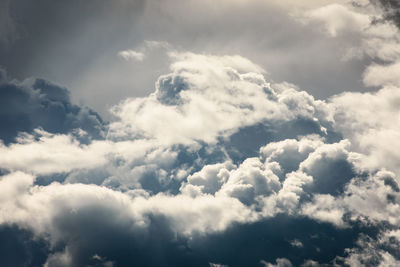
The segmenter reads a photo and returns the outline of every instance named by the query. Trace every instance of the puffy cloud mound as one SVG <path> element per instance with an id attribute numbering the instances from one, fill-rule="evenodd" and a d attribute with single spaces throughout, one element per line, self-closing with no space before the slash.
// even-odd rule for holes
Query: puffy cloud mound
<path id="1" fill-rule="evenodd" d="M 199 55 L 190 53 L 170 54 L 175 61 L 171 66 L 172 73 L 160 77 L 156 84 L 156 91 L 150 97 L 130 99 L 124 101 L 113 109 L 113 113 L 120 119 L 116 122 L 110 124 L 109 138 L 121 138 L 125 137 L 134 138 L 143 137 L 155 139 L 162 144 L 170 145 L 175 144 L 189 145 L 197 142 L 216 143 L 219 138 L 229 137 L 239 129 L 255 125 L 259 123 L 280 123 L 302 118 L 307 121 L 316 121 L 323 116 L 323 102 L 315 101 L 313 97 L 303 92 L 299 92 L 287 85 L 278 86 L 274 88 L 263 77 L 261 68 L 248 60 L 239 56 L 228 56 L 222 57 Z"/>
<path id="2" fill-rule="evenodd" d="M 4 257 L 4 264 L 16 266 L 36 263 L 48 266 L 208 266 L 317 266 L 321 264 L 339 264 L 396 263 L 399 259 L 400 252 L 394 244 L 398 238 L 400 197 L 398 169 L 395 163 L 400 157 L 383 144 L 395 142 L 399 114 L 396 101 L 385 88 L 374 94 L 348 93 L 333 97 L 327 101 L 318 100 L 291 84 L 268 81 L 262 68 L 241 56 L 215 56 L 176 52 L 171 54 L 171 73 L 158 77 L 155 92 L 146 97 L 127 99 L 111 109 L 116 118 L 108 126 L 106 137 L 101 138 L 105 126 L 95 112 L 70 104 L 66 90 L 41 80 L 3 83 L 2 91 L 8 100 L 5 118 L 16 123 L 0 146 L 0 225 L 0 234 L 7 240 L 18 240 L 10 244 L 24 252 L 24 258 Z M 91 142 L 83 142 L 78 132 L 89 132 Z M 391 155 L 385 163 L 381 155 Z M 26 118 L 26 125 L 17 118 Z M 378 140 L 372 136 L 384 136 Z"/>
<path id="3" fill-rule="evenodd" d="M 345 137 L 351 141 L 352 149 L 362 153 L 366 156 L 362 160 L 363 167 L 372 169 L 382 167 L 395 171 L 397 175 L 400 175 L 400 171 L 398 163 L 400 156 L 399 151 L 392 148 L 396 147 L 399 141 L 400 125 L 399 111 L 400 107 L 400 92 L 398 87 L 391 86 L 389 87 L 385 86 L 379 91 L 372 93 L 345 93 L 332 98 L 332 106 L 335 110 L 335 127 L 342 132 Z"/>

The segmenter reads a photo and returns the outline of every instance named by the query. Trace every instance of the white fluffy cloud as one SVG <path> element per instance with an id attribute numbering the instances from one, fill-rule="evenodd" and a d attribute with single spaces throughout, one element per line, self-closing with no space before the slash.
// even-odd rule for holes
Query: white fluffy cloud
<path id="1" fill-rule="evenodd" d="M 323 102 L 314 100 L 310 95 L 287 87 L 280 92 L 276 92 L 263 76 L 263 69 L 246 59 L 239 56 L 223 57 L 200 55 L 189 53 L 178 54 L 174 53 L 171 57 L 176 60 L 171 66 L 172 73 L 159 78 L 156 85 L 156 92 L 148 97 L 131 99 L 124 101 L 113 109 L 113 113 L 120 119 L 110 125 L 109 138 L 122 138 L 127 136 L 131 138 L 145 137 L 155 139 L 164 144 L 192 144 L 197 141 L 211 143 L 215 143 L 218 136 L 228 136 L 240 128 L 256 124 L 266 120 L 271 121 L 275 120 L 286 121 L 300 116 L 318 120 L 317 115 L 323 112 Z"/>
<path id="2" fill-rule="evenodd" d="M 68 172 L 74 169 L 87 168 L 91 168 L 103 165 L 107 162 L 105 155 L 110 149 L 110 144 L 102 141 L 95 141 L 89 145 L 82 145 L 75 139 L 71 136 L 67 135 L 53 135 L 41 130 L 37 130 L 34 132 L 40 136 L 37 141 L 33 135 L 26 134 L 17 139 L 19 143 L 12 144 L 8 146 L 0 143 L 0 153 L 3 155 L 0 160 L 0 167 L 12 170 L 22 170 L 39 174 L 46 174 Z"/>
<path id="3" fill-rule="evenodd" d="M 56 183 L 46 186 L 33 186 L 34 178 L 24 173 L 18 172 L 1 177 L 2 193 L 0 205 L 1 210 L 0 223 L 15 223 L 34 230 L 36 234 L 43 235 L 50 234 L 50 241 L 54 244 L 59 241 L 68 240 L 69 233 L 62 232 L 63 220 L 68 220 L 72 225 L 78 225 L 85 222 L 85 212 L 93 212 L 93 216 L 102 220 L 104 224 L 112 224 L 114 228 L 120 226 L 126 228 L 126 231 L 133 231 L 147 227 L 150 222 L 152 216 L 164 216 L 170 224 L 171 228 L 181 234 L 190 234 L 194 232 L 209 232 L 225 230 L 232 222 L 247 222 L 255 220 L 255 215 L 235 198 L 207 196 L 207 195 L 194 198 L 185 195 L 173 196 L 161 194 L 150 197 L 138 196 L 134 197 L 108 188 L 92 185 L 74 184 L 64 185 Z"/>
<path id="4" fill-rule="evenodd" d="M 360 152 L 366 156 L 361 159 L 362 167 L 371 169 L 375 168 L 384 167 L 396 172 L 399 176 L 400 172 L 398 162 L 400 155 L 398 151 L 394 149 L 398 144 L 400 128 L 400 108 L 400 101 L 399 88 L 393 87 L 385 87 L 377 92 L 371 93 L 347 93 L 337 96 L 332 99 L 332 106 L 335 110 L 335 122 L 336 126 L 351 143 L 352 149 Z"/>

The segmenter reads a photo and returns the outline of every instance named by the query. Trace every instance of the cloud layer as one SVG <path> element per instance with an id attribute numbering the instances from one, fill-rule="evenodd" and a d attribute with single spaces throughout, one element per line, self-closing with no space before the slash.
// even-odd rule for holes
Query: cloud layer
<path id="1" fill-rule="evenodd" d="M 310 3 L 297 19 L 304 24 L 317 23 L 325 35 L 333 40 L 348 35 L 357 36 L 357 42 L 346 43 L 343 60 L 370 57 L 376 61 L 366 69 L 363 78 L 364 84 L 377 86 L 376 91 L 368 93 L 345 92 L 321 101 L 291 83 L 272 81 L 263 67 L 242 56 L 236 55 L 223 56 L 174 50 L 165 42 L 149 42 L 140 50 L 120 50 L 119 56 L 126 60 L 145 61 L 148 52 L 156 47 L 165 49 L 171 62 L 168 73 L 158 76 L 154 92 L 142 97 L 127 98 L 111 108 L 112 120 L 107 124 L 92 109 L 71 103 L 68 90 L 42 79 L 8 80 L 3 71 L 0 76 L 0 238 L 6 240 L 0 247 L 0 265 L 9 266 L 265 266 L 361 266 L 365 265 L 396 266 L 400 260 L 399 242 L 400 208 L 399 165 L 400 155 L 396 149 L 400 133 L 398 83 L 391 73 L 397 73 L 398 29 L 385 16 L 384 10 L 361 0 L 358 6 L 341 3 L 325 5 Z"/>

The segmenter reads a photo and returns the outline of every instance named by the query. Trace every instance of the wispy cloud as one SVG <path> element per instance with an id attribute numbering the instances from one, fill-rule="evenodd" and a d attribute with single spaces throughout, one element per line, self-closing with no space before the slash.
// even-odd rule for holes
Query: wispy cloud
<path id="1" fill-rule="evenodd" d="M 124 50 L 119 52 L 118 51 L 118 56 L 126 60 L 130 60 L 143 61 L 145 57 L 145 54 L 141 52 L 139 52 L 132 50 Z"/>

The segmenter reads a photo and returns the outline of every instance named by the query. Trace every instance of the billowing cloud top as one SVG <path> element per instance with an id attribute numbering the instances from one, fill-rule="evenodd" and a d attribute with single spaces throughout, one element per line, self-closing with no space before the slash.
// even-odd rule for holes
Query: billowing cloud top
<path id="1" fill-rule="evenodd" d="M 396 266 L 400 264 L 400 175 L 398 146 L 400 138 L 400 83 L 392 73 L 397 73 L 399 58 L 398 30 L 391 20 L 386 20 L 388 7 L 361 1 L 356 6 L 342 2 L 321 5 L 310 1 L 310 6 L 301 4 L 293 15 L 303 24 L 318 24 L 323 33 L 333 40 L 348 35 L 357 38 L 358 49 L 350 48 L 343 52 L 343 59 L 371 57 L 376 61 L 364 71 L 363 82 L 379 87 L 372 93 L 345 92 L 321 101 L 291 83 L 273 81 L 266 70 L 256 63 L 240 55 L 225 56 L 181 51 L 164 42 L 148 42 L 140 49 L 121 50 L 117 55 L 125 61 L 145 61 L 152 49 L 165 49 L 170 62 L 168 74 L 159 75 L 153 92 L 145 96 L 127 98 L 111 108 L 112 119 L 105 123 L 95 111 L 71 102 L 68 90 L 43 79 L 9 80 L 4 71 L 0 71 L 0 239 L 0 266 L 352 266 Z"/>

